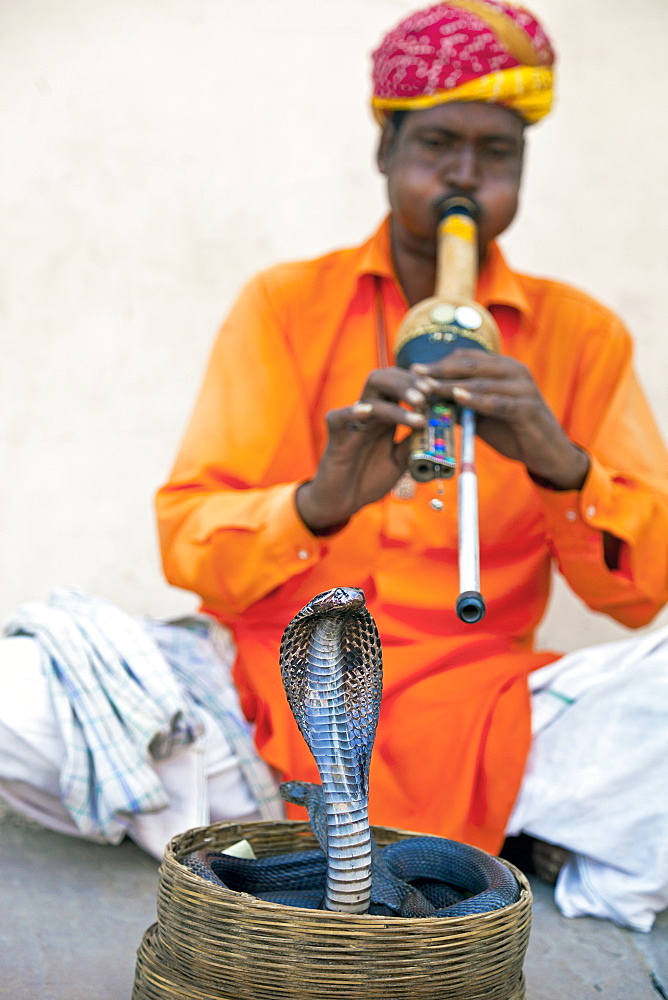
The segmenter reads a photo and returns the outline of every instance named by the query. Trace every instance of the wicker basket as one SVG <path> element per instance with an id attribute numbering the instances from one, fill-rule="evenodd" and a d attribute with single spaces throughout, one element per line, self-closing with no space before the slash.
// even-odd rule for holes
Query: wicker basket
<path id="1" fill-rule="evenodd" d="M 191 851 L 204 848 L 221 850 L 244 838 L 250 840 L 258 857 L 315 847 L 315 842 L 308 823 L 284 821 L 241 824 L 225 823 L 191 830 L 174 838 L 167 847 L 160 871 L 158 922 L 147 930 L 138 952 L 133 1000 L 333 1000 L 525 1000 L 522 966 L 530 932 L 532 892 L 524 875 L 509 865 L 521 886 L 521 898 L 510 906 L 488 913 L 455 918 L 400 918 L 351 915 L 284 906 L 208 883 L 182 866 L 178 859 Z M 405 831 L 375 826 L 375 837 L 381 845 L 416 835 Z"/>

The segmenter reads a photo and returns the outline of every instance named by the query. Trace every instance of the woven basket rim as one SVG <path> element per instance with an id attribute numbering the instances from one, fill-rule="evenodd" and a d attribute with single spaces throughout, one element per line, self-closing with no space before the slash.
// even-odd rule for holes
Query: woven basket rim
<path id="1" fill-rule="evenodd" d="M 209 902 L 234 903 L 238 906 L 259 913 L 273 913 L 274 917 L 300 914 L 317 921 L 341 923 L 346 926 L 371 929 L 370 923 L 395 925 L 407 931 L 418 927 L 423 931 L 446 926 L 481 924 L 511 917 L 532 901 L 532 891 L 527 876 L 503 858 L 497 858 L 514 875 L 520 887 L 520 896 L 513 904 L 490 911 L 450 917 L 419 917 L 383 916 L 368 914 L 351 914 L 293 906 L 260 899 L 249 893 L 234 891 L 207 881 L 180 864 L 180 859 L 190 852 L 204 848 L 216 850 L 226 831 L 244 832 L 237 839 L 249 839 L 249 830 L 269 831 L 276 828 L 305 836 L 305 850 L 317 845 L 308 821 L 292 820 L 261 820 L 248 823 L 238 822 L 221 822 L 189 829 L 173 837 L 166 846 L 161 867 L 177 866 L 178 874 L 197 891 L 206 895 Z M 391 827 L 374 825 L 370 828 L 381 842 L 386 834 L 401 839 L 434 835 Z M 185 837 L 192 841 L 187 848 L 179 848 Z M 310 836 L 313 844 L 306 843 Z"/>

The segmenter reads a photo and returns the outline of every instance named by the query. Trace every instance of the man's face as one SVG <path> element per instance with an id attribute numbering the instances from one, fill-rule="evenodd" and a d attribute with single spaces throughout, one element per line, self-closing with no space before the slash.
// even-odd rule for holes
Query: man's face
<path id="1" fill-rule="evenodd" d="M 434 253 L 439 216 L 438 207 L 444 198 L 457 194 L 471 197 L 479 205 L 478 236 L 482 258 L 489 242 L 507 228 L 516 213 L 522 169 L 524 124 L 517 114 L 501 106 L 476 102 L 454 102 L 408 113 L 396 132 L 392 124 L 385 125 L 378 156 L 379 170 L 386 176 L 395 238 L 425 250 L 431 245 Z"/>

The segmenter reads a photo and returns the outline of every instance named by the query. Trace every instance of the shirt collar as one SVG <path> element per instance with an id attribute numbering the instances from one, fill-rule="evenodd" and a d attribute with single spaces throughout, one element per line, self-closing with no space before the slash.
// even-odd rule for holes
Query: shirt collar
<path id="1" fill-rule="evenodd" d="M 492 242 L 488 248 L 487 256 L 480 271 L 477 290 L 477 300 L 484 306 L 489 309 L 495 306 L 505 306 L 516 310 L 522 318 L 529 319 L 532 315 L 532 309 L 519 275 L 510 268 L 497 242 Z"/>
<path id="2" fill-rule="evenodd" d="M 391 254 L 389 216 L 384 220 L 374 234 L 360 248 L 358 267 L 358 276 L 369 274 L 389 278 L 398 284 L 398 280 L 394 271 Z"/>
<path id="3" fill-rule="evenodd" d="M 518 275 L 510 269 L 498 244 L 494 242 L 489 246 L 487 256 L 480 271 L 477 290 L 477 299 L 483 307 L 504 306 L 514 309 L 524 318 L 531 318 L 532 309 Z M 391 256 L 389 218 L 388 216 L 373 235 L 360 249 L 358 268 L 358 275 L 373 274 L 390 279 L 398 286 L 398 280 L 395 274 Z"/>

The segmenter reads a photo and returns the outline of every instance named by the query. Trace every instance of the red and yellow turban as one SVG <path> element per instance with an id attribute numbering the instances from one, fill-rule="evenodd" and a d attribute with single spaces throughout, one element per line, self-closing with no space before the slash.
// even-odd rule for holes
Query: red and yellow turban
<path id="1" fill-rule="evenodd" d="M 538 121 L 548 113 L 552 104 L 554 51 L 541 25 L 529 11 L 505 0 L 445 0 L 409 16 L 387 35 L 373 54 L 373 88 L 372 107 L 381 125 L 391 111 L 420 109 L 451 101 L 480 101 L 500 104 L 514 110 L 530 123 Z"/>

